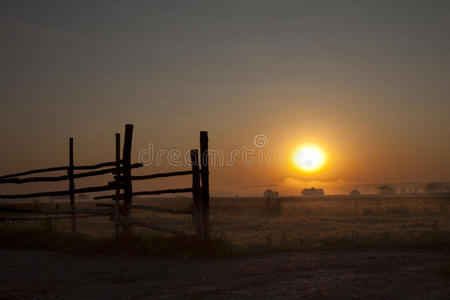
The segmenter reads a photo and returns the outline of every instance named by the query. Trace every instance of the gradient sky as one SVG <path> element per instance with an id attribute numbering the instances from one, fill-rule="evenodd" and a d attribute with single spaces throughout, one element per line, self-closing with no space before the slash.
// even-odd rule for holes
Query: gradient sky
<path id="1" fill-rule="evenodd" d="M 312 176 L 302 175 L 285 166 L 216 166 L 212 168 L 212 194 L 217 195 L 260 195 L 268 186 L 281 191 L 282 195 L 298 194 L 302 187 L 312 185 L 325 188 L 328 193 L 347 192 L 352 185 L 367 183 L 449 181 L 450 175 L 450 1 L 119 1 L 2 1 L 0 6 L 0 93 L 2 117 L 0 121 L 0 155 L 1 173 L 67 164 L 67 137 L 75 136 L 75 163 L 93 163 L 114 159 L 114 132 L 123 132 L 124 123 L 133 123 L 135 127 L 133 158 L 151 142 L 156 148 L 188 150 L 198 146 L 199 130 L 209 130 L 211 148 L 228 152 L 246 145 L 252 148 L 254 135 L 265 134 L 270 138 L 267 148 L 289 152 L 303 142 L 316 142 L 329 154 L 330 164 L 322 173 Z M 144 168 L 143 173 L 181 169 L 164 164 Z M 184 180 L 148 184 L 167 187 L 190 183 Z M 1 191 L 12 191 L 15 187 L 0 186 Z"/>

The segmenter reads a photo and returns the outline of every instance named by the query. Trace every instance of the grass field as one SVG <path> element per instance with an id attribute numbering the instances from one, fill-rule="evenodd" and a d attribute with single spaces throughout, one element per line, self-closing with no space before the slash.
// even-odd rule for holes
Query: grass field
<path id="1" fill-rule="evenodd" d="M 348 197 L 329 196 L 320 198 L 281 198 L 282 212 L 274 214 L 267 211 L 262 198 L 211 198 L 211 215 L 212 235 L 219 241 L 226 243 L 227 247 L 226 254 L 249 254 L 290 250 L 306 250 L 351 249 L 369 247 L 438 247 L 450 245 L 450 215 L 449 211 L 450 197 L 398 197 L 392 198 L 370 197 Z M 133 210 L 133 217 L 186 231 L 193 231 L 191 216 L 162 214 L 143 211 Z M 113 227 L 106 216 L 84 219 L 79 219 L 77 228 L 80 233 L 97 238 L 110 239 L 113 235 Z M 151 199 L 135 199 L 135 204 L 147 204 L 160 207 L 181 208 L 188 208 L 191 201 L 187 198 L 176 198 L 164 199 L 153 198 Z M 135 228 L 135 232 L 142 238 L 152 240 L 151 244 L 171 240 L 169 247 L 174 246 L 174 237 L 146 229 Z M 1 224 L 0 228 L 3 233 L 19 228 L 23 231 L 32 228 L 44 227 L 42 223 L 35 222 L 20 226 L 16 224 Z M 53 227 L 60 231 L 70 231 L 70 221 L 54 221 Z M 95 207 L 95 202 L 78 202 L 77 207 Z M 40 206 L 53 206 L 56 204 L 40 204 Z M 58 204 L 62 209 L 67 204 Z M 163 246 L 158 252 L 165 251 Z M 14 204 L 18 206 L 31 204 Z"/>

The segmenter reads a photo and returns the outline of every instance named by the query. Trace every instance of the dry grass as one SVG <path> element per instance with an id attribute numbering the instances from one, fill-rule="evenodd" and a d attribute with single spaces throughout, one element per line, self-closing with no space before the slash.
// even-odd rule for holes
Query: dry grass
<path id="1" fill-rule="evenodd" d="M 329 198 L 289 199 L 283 199 L 283 216 L 271 217 L 260 213 L 257 207 L 261 199 L 246 199 L 234 201 L 224 199 L 216 201 L 211 217 L 215 232 L 220 233 L 237 245 L 255 251 L 259 248 L 271 248 L 275 250 L 305 250 L 368 247 L 405 247 L 450 245 L 450 220 L 447 208 L 450 199 L 427 200 L 421 199 L 399 199 L 393 200 L 356 198 Z"/>
<path id="2" fill-rule="evenodd" d="M 322 198 L 289 198 L 281 199 L 282 213 L 275 216 L 266 212 L 263 198 L 234 199 L 230 198 L 211 199 L 211 220 L 213 235 L 217 240 L 226 241 L 222 246 L 227 249 L 223 254 L 241 254 L 291 250 L 308 250 L 343 249 L 367 247 L 441 247 L 450 245 L 450 217 L 448 209 L 450 198 L 405 198 L 391 199 L 375 198 L 326 197 Z M 174 227 L 186 231 L 193 231 L 191 217 L 155 213 L 135 210 L 132 215 L 137 218 L 151 220 L 162 225 Z M 109 238 L 113 236 L 113 229 L 106 216 L 87 219 L 79 219 L 78 224 L 79 231 L 91 236 Z M 186 208 L 191 200 L 187 199 L 165 199 L 135 200 L 139 204 L 143 203 L 161 207 Z M 139 237 L 167 239 L 169 235 L 154 233 L 145 229 L 135 229 Z M 59 221 L 54 224 L 60 231 L 69 231 L 71 221 Z M 94 207 L 92 202 L 80 203 L 77 207 Z M 167 246 L 164 251 L 155 251 L 160 254 L 168 250 Z"/>
<path id="3" fill-rule="evenodd" d="M 183 257 L 223 257 L 235 254 L 232 244 L 224 240 L 214 239 L 208 242 L 201 243 L 192 238 L 186 238 L 172 235 L 156 234 L 134 233 L 116 238 L 109 236 L 105 237 L 93 236 L 81 233 L 74 234 L 56 229 L 49 230 L 47 226 L 16 226 L 12 228 L 0 225 L 0 245 L 5 248 L 22 249 L 29 249 L 33 250 L 44 249 L 79 255 L 90 254 L 121 254 L 144 255 L 161 255 Z"/>

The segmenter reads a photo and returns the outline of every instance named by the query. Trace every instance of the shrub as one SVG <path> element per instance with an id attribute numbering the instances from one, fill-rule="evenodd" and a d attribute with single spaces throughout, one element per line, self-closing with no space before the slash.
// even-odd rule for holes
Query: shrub
<path id="1" fill-rule="evenodd" d="M 283 211 L 283 209 L 279 196 L 278 192 L 275 192 L 271 190 L 266 190 L 264 194 L 263 193 L 264 198 L 263 202 L 264 212 L 271 216 L 281 215 Z"/>

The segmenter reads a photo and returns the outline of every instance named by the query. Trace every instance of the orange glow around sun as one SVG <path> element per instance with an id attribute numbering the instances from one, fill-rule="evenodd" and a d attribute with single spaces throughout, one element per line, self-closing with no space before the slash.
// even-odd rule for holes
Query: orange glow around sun
<path id="1" fill-rule="evenodd" d="M 327 159 L 325 152 L 319 147 L 315 145 L 311 144 L 306 144 L 301 146 L 294 150 L 291 158 L 291 162 L 294 168 L 298 170 L 307 173 L 315 173 L 323 169 L 326 163 Z"/>

